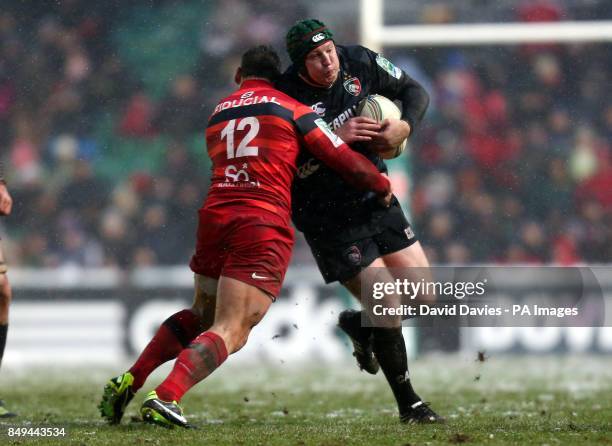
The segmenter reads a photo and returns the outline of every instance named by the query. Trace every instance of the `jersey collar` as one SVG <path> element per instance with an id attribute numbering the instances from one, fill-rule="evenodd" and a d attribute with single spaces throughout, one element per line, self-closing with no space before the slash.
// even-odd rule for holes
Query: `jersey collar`
<path id="1" fill-rule="evenodd" d="M 250 79 L 247 79 L 243 81 L 240 85 L 240 89 L 245 89 L 263 87 L 273 87 L 273 83 L 270 81 L 266 79 L 260 78 L 254 78 Z"/>

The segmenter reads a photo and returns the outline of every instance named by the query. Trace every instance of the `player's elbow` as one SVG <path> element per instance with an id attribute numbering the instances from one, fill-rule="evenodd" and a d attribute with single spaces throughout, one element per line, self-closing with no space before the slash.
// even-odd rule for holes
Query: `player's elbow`
<path id="1" fill-rule="evenodd" d="M 413 88 L 409 102 L 410 106 L 414 108 L 419 119 L 422 119 L 426 112 L 430 104 L 430 96 L 428 92 L 420 85 Z"/>
<path id="2" fill-rule="evenodd" d="M 425 110 L 429 107 L 431 99 L 429 94 L 425 88 L 421 87 L 420 89 L 420 93 L 422 97 L 423 106 Z"/>
<path id="3" fill-rule="evenodd" d="M 421 91 L 423 106 L 423 115 L 424 115 L 430 104 L 431 100 L 429 93 L 422 87 L 421 86 Z"/>

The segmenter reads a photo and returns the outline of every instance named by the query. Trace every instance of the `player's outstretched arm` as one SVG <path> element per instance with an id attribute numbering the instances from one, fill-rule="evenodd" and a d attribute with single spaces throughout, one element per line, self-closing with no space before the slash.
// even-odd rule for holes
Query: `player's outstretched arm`
<path id="1" fill-rule="evenodd" d="M 389 196 L 391 189 L 389 180 L 379 172 L 373 164 L 365 157 L 359 153 L 353 151 L 344 143 L 342 139 L 332 132 L 323 120 L 310 111 L 297 119 L 296 124 L 303 137 L 305 143 L 312 154 L 338 173 L 348 182 L 358 189 L 372 190 L 382 197 Z"/>

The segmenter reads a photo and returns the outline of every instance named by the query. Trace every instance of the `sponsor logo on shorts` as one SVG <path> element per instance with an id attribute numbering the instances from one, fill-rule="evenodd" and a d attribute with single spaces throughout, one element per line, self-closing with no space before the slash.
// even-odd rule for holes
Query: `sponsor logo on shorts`
<path id="1" fill-rule="evenodd" d="M 404 231 L 408 240 L 414 239 L 415 235 L 411 227 L 406 227 Z"/>
<path id="2" fill-rule="evenodd" d="M 343 82 L 343 85 L 346 91 L 350 94 L 354 96 L 358 96 L 360 94 L 362 87 L 359 79 L 355 77 L 351 77 Z"/>
<path id="3" fill-rule="evenodd" d="M 269 279 L 269 277 L 263 276 L 261 276 L 254 272 L 251 276 L 253 279 L 260 280 L 264 280 Z"/>
<path id="4" fill-rule="evenodd" d="M 358 247 L 354 245 L 353 245 L 345 251 L 345 255 L 350 264 L 356 265 L 360 265 L 361 264 L 362 256 L 360 251 Z"/>

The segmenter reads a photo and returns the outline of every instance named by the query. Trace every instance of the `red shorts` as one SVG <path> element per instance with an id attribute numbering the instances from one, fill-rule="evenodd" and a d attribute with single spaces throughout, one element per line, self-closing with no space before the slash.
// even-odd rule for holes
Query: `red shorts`
<path id="1" fill-rule="evenodd" d="M 190 263 L 190 267 L 195 273 L 217 279 L 222 275 L 236 279 L 261 289 L 274 297 L 278 295 L 290 260 L 294 241 L 293 230 L 286 219 L 267 211 L 259 211 L 255 208 L 231 206 L 208 209 L 200 209 L 196 251 Z"/>

